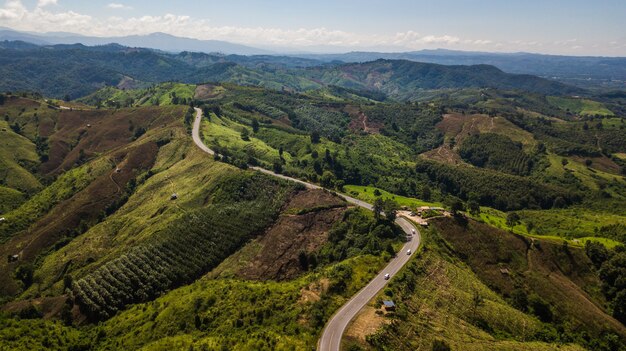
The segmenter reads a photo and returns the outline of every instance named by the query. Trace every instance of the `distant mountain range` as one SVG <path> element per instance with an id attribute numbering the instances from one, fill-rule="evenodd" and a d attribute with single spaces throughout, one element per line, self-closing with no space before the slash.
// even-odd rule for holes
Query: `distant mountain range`
<path id="1" fill-rule="evenodd" d="M 297 56 L 328 62 L 334 61 L 351 62 L 367 62 L 379 59 L 406 60 L 447 65 L 473 65 L 482 64 L 493 65 L 508 73 L 531 74 L 548 78 L 567 81 L 571 83 L 582 80 L 602 80 L 608 83 L 615 81 L 626 89 L 626 58 L 620 57 L 588 57 L 549 55 L 526 53 L 498 53 L 458 51 L 438 49 L 439 50 L 425 50 L 412 52 L 392 53 L 366 52 L 353 52 L 342 54 L 323 54 L 299 55 Z"/>
<path id="2" fill-rule="evenodd" d="M 39 46 L 19 41 L 0 42 L 0 91 L 36 91 L 46 96 L 78 98 L 89 94 L 104 86 L 117 86 L 130 87 L 170 81 L 189 83 L 216 82 L 231 82 L 241 85 L 262 86 L 280 90 L 303 91 L 333 86 L 366 92 L 376 92 L 397 100 L 417 100 L 424 91 L 444 89 L 488 88 L 508 90 L 521 90 L 540 94 L 557 95 L 580 94 L 583 90 L 557 82 L 529 75 L 517 75 L 505 73 L 495 67 L 486 65 L 462 66 L 449 66 L 400 60 L 379 60 L 367 63 L 327 63 L 317 60 L 266 55 L 260 56 L 225 55 L 184 52 L 176 54 L 140 48 L 130 48 L 115 44 L 100 46 L 85 46 L 81 44 Z"/>
<path id="3" fill-rule="evenodd" d="M 379 59 L 398 60 L 405 60 L 446 65 L 472 65 L 485 64 L 494 66 L 507 73 L 530 74 L 587 88 L 603 88 L 626 89 L 626 58 L 612 57 L 584 57 L 549 55 L 526 53 L 498 53 L 457 51 L 440 49 L 390 53 L 376 52 L 351 52 L 339 54 L 302 53 L 290 54 L 216 40 L 202 40 L 179 37 L 163 33 L 154 33 L 146 35 L 135 35 L 119 37 L 92 37 L 69 33 L 36 33 L 22 32 L 0 27 L 0 41 L 21 41 L 38 45 L 79 44 L 91 46 L 115 43 L 123 46 L 148 48 L 173 53 L 188 52 L 211 53 L 219 53 L 227 55 L 282 55 L 281 63 L 291 66 L 296 65 L 284 56 L 307 60 L 297 60 L 297 65 L 312 66 L 334 63 L 354 63 L 375 61 Z M 262 61 L 276 61 L 264 57 Z M 258 62 L 259 57 L 251 60 Z"/>
<path id="4" fill-rule="evenodd" d="M 85 36 L 69 33 L 29 33 L 16 31 L 6 28 L 0 28 L 0 41 L 22 41 L 39 45 L 74 44 L 81 44 L 89 46 L 104 45 L 115 43 L 123 46 L 148 48 L 170 52 L 194 51 L 208 53 L 223 53 L 228 54 L 251 55 L 271 54 L 270 51 L 255 48 L 243 45 L 217 40 L 202 40 L 178 37 L 163 33 L 154 33 L 146 35 L 135 35 L 119 37 L 97 37 Z"/>

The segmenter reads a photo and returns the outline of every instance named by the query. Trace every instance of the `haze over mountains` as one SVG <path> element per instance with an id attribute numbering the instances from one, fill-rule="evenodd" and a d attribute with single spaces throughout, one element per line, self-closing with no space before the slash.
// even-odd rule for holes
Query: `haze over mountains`
<path id="1" fill-rule="evenodd" d="M 567 56 L 526 53 L 498 53 L 446 50 L 442 49 L 400 52 L 367 52 L 325 53 L 328 48 L 312 46 L 310 52 L 295 53 L 289 49 L 273 49 L 259 48 L 218 40 L 202 40 L 179 37 L 163 33 L 154 33 L 146 35 L 134 35 L 119 37 L 96 37 L 67 33 L 30 33 L 17 31 L 7 28 L 0 28 L 0 41 L 22 41 L 39 45 L 72 44 L 79 43 L 88 46 L 104 45 L 114 43 L 124 46 L 146 48 L 175 53 L 184 52 L 219 53 L 229 55 L 279 55 L 303 58 L 311 60 L 307 62 L 299 61 L 295 65 L 313 66 L 333 62 L 343 62 L 347 63 L 373 61 L 378 59 L 405 60 L 446 65 L 470 65 L 485 64 L 492 65 L 508 73 L 529 74 L 562 81 L 573 85 L 611 88 L 621 88 L 626 86 L 626 58 L 618 57 Z"/>
<path id="2" fill-rule="evenodd" d="M 490 88 L 527 91 L 535 93 L 557 95 L 582 94 L 584 90 L 558 82 L 528 75 L 516 75 L 505 73 L 495 67 L 485 65 L 463 66 L 448 66 L 402 60 L 378 60 L 366 63 L 355 63 L 345 64 L 338 62 L 327 64 L 320 61 L 282 56 L 248 56 L 194 53 L 186 52 L 174 54 L 147 49 L 130 48 L 114 44 L 90 47 L 80 44 L 44 46 L 29 45 L 19 41 L 1 43 L 0 57 L 1 71 L 0 89 L 7 91 L 36 91 L 46 96 L 78 98 L 94 92 L 104 86 L 117 86 L 125 88 L 139 87 L 166 81 L 176 81 L 186 83 L 227 82 L 250 86 L 262 86 L 273 89 L 302 92 L 332 86 L 377 94 L 377 99 L 393 98 L 403 100 L 414 100 L 424 91 L 441 89 Z"/>

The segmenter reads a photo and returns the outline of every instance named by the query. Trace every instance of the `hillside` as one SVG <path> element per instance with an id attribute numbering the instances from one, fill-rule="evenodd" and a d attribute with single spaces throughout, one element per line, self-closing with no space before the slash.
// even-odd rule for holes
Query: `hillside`
<path id="1" fill-rule="evenodd" d="M 394 102 L 363 91 L 364 87 L 343 88 L 336 86 L 298 93 L 224 83 L 194 85 L 170 82 L 136 89 L 107 87 L 74 102 L 41 99 L 36 95 L 1 94 L 0 114 L 4 115 L 10 142 L 0 155 L 17 170 L 27 172 L 40 183 L 34 190 L 24 191 L 17 182 L 4 186 L 0 249 L 5 257 L 19 255 L 1 262 L 2 326 L 25 337 L 0 336 L 0 341 L 14 348 L 69 348 L 113 349 L 212 348 L 249 349 L 304 348 L 314 345 L 324 325 L 334 312 L 373 277 L 401 244 L 399 234 L 385 217 L 351 207 L 328 191 L 313 191 L 249 170 L 250 164 L 307 180 L 372 203 L 381 198 L 384 211 L 395 212 L 396 203 L 416 212 L 418 206 L 443 206 L 470 219 L 464 226 L 452 220 L 432 220 L 426 248 L 383 293 L 399 301 L 398 320 L 377 316 L 374 303 L 356 323 L 376 336 L 366 339 L 360 327 L 348 332 L 348 342 L 375 349 L 386 343 L 404 348 L 389 336 L 398 330 L 409 335 L 420 329 L 420 337 L 409 336 L 411 347 L 430 349 L 435 339 L 456 347 L 465 341 L 471 348 L 554 349 L 560 343 L 573 350 L 608 344 L 604 331 L 620 336 L 619 292 L 581 249 L 586 243 L 607 245 L 605 272 L 619 259 L 626 219 L 622 209 L 626 193 L 621 156 L 626 149 L 619 99 L 585 101 L 581 107 L 610 110 L 614 114 L 589 114 L 559 97 L 486 88 L 467 88 L 424 102 Z M 194 146 L 189 134 L 193 113 L 192 105 L 204 111 L 200 132 L 205 144 L 222 155 L 210 158 Z M 511 299 L 516 289 L 523 289 L 530 303 L 521 308 Z M 535 310 L 543 301 L 552 305 L 550 320 Z M 403 285 L 409 280 L 421 288 L 419 295 L 405 291 Z M 498 279 L 504 266 L 513 280 Z M 463 325 L 442 335 L 441 327 Z M 470 307 L 476 292 L 482 302 Z M 572 312 L 584 305 L 584 317 Z M 7 152 L 16 145 L 24 152 Z M 402 315 L 405 305 L 414 314 Z M 46 339 L 46 330 L 59 338 Z"/>
<path id="2" fill-rule="evenodd" d="M 377 61 L 361 64 L 350 64 L 337 66 L 320 64 L 296 58 L 259 56 L 248 59 L 241 56 L 194 54 L 187 52 L 173 54 L 138 48 L 130 48 L 114 44 L 90 47 L 79 44 L 32 47 L 19 45 L 6 45 L 0 48 L 0 61 L 1 67 L 0 91 L 34 91 L 46 96 L 61 98 L 68 96 L 73 99 L 85 96 L 105 86 L 127 86 L 130 80 L 134 85 L 175 81 L 184 83 L 217 82 L 230 82 L 242 85 L 262 86 L 277 90 L 307 91 L 328 86 L 337 86 L 354 90 L 376 91 L 400 100 L 416 100 L 424 91 L 442 89 L 460 89 L 473 87 L 518 90 L 544 94 L 563 95 L 584 93 L 583 90 L 533 76 L 515 75 L 505 73 L 492 66 L 446 66 L 406 61 Z M 313 67 L 308 69 L 298 67 Z"/>
<path id="3" fill-rule="evenodd" d="M 328 84 L 354 89 L 379 90 L 394 98 L 402 100 L 415 100 L 421 90 L 455 89 L 472 88 L 492 88 L 504 90 L 520 90 L 549 95 L 565 95 L 582 93 L 581 89 L 529 75 L 519 75 L 507 74 L 493 66 L 485 65 L 463 66 L 449 66 L 398 60 L 378 60 L 372 62 L 342 65 L 334 69 L 313 70 L 312 77 Z"/>
<path id="4" fill-rule="evenodd" d="M 600 281 L 594 274 L 593 265 L 582 250 L 540 240 L 529 241 L 522 237 L 495 230 L 484 224 L 460 219 L 439 219 L 428 232 L 426 245 L 419 256 L 390 287 L 359 316 L 348 333 L 345 343 L 363 349 L 430 350 L 437 347 L 470 350 L 580 350 L 584 349 L 603 350 L 619 349 L 618 339 L 624 339 L 626 330 L 623 325 L 607 315 L 602 295 L 598 293 Z M 397 305 L 395 313 L 380 314 L 381 299 L 393 299 Z M 589 334 L 579 334 L 582 328 Z"/>

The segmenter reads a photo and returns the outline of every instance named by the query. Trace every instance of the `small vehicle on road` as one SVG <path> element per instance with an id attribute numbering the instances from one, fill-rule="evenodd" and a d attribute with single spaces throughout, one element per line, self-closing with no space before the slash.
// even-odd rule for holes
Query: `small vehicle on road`
<path id="1" fill-rule="evenodd" d="M 391 279 L 390 278 L 390 276 L 388 273 L 384 275 L 384 279 L 387 280 Z"/>
<path id="2" fill-rule="evenodd" d="M 407 255 L 411 255 L 411 250 L 409 250 L 411 249 L 407 250 Z"/>
<path id="3" fill-rule="evenodd" d="M 416 232 L 414 228 L 412 230 L 411 228 L 412 234 L 416 234 Z"/>

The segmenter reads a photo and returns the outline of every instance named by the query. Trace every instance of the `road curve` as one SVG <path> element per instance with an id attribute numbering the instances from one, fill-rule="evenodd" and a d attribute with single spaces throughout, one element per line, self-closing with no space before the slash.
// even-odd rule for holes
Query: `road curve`
<path id="1" fill-rule="evenodd" d="M 413 239 L 407 242 L 403 247 L 398 255 L 391 260 L 388 264 L 368 285 L 363 288 L 356 294 L 334 314 L 326 325 L 318 342 L 318 351 L 339 351 L 341 343 L 342 335 L 350 322 L 367 303 L 377 295 L 385 286 L 390 281 L 384 279 L 385 274 L 389 274 L 392 277 L 399 272 L 402 267 L 408 262 L 411 256 L 406 254 L 407 251 L 416 252 L 420 245 L 421 238 L 418 230 L 410 221 L 405 218 L 401 217 L 395 221 L 403 230 L 408 235 L 412 235 Z M 216 153 L 204 144 L 200 135 L 200 129 L 202 118 L 202 109 L 195 108 L 196 114 L 192 131 L 192 137 L 195 144 L 203 151 L 211 155 Z M 310 189 L 323 189 L 320 186 L 280 174 L 258 167 L 249 167 L 252 169 L 279 178 L 299 183 Z M 374 209 L 371 204 L 343 194 L 337 194 L 350 203 L 369 210 Z M 415 229 L 415 235 L 412 234 Z"/>

